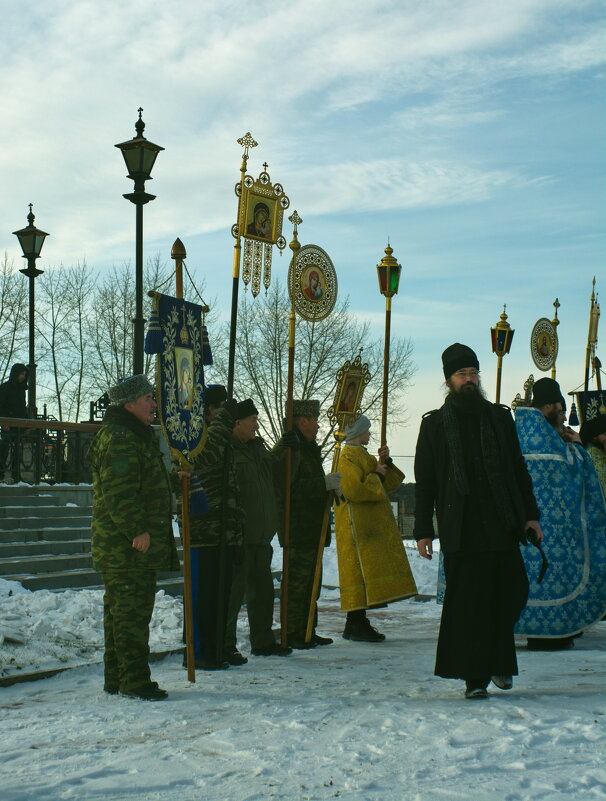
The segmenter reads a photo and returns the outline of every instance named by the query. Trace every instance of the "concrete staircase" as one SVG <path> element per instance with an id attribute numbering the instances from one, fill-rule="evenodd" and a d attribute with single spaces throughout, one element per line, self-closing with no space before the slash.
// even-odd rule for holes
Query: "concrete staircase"
<path id="1" fill-rule="evenodd" d="M 90 485 L 0 485 L 0 578 L 19 582 L 29 590 L 46 589 L 53 590 L 93 588 L 98 589 L 102 587 L 100 574 L 93 570 L 90 545 L 92 489 Z M 157 587 L 172 595 L 182 595 L 182 578 L 177 576 L 159 574 Z"/>

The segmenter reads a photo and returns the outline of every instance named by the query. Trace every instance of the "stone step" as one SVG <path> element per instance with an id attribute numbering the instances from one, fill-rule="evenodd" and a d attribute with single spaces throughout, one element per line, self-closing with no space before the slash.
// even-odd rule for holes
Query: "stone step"
<path id="1" fill-rule="evenodd" d="M 22 506 L 0 506 L 0 523 L 6 519 L 11 519 L 16 517 L 29 519 L 34 518 L 45 520 L 53 520 L 57 518 L 66 518 L 85 515 L 92 515 L 92 507 L 88 506 L 64 505 L 51 505 L 34 507 L 21 505 Z"/>
<path id="2" fill-rule="evenodd" d="M 56 494 L 23 496 L 25 495 L 12 495 L 2 494 L 0 497 L 0 506 L 3 508 L 11 508 L 16 507 L 21 508 L 25 508 L 45 506 L 59 506 L 66 503 Z"/>
<path id="3" fill-rule="evenodd" d="M 33 528 L 22 528 L 11 530 L 0 531 L 0 545 L 8 544 L 12 543 L 19 544 L 41 541 L 57 541 L 87 539 L 90 547 L 91 532 L 90 521 L 88 525 L 80 527 L 52 528 L 44 529 L 39 527 Z"/>
<path id="4" fill-rule="evenodd" d="M 58 572 L 39 574 L 25 573 L 2 576 L 7 580 L 20 582 L 23 587 L 32 591 L 43 589 L 59 591 L 65 589 L 104 589 L 100 574 L 93 570 L 80 569 L 67 572 Z M 169 595 L 182 595 L 182 589 L 183 583 L 182 576 L 168 573 L 158 573 L 158 589 L 164 589 Z"/>
<path id="5" fill-rule="evenodd" d="M 43 538 L 27 542 L 0 542 L 0 559 L 14 558 L 25 559 L 26 557 L 42 555 L 59 555 L 77 553 L 90 553 L 91 544 L 90 537 L 89 538 L 46 540 Z"/>
<path id="6" fill-rule="evenodd" d="M 7 531 L 36 528 L 42 531 L 56 529 L 83 528 L 90 528 L 91 522 L 91 516 L 82 513 L 81 509 L 75 507 L 74 514 L 58 517 L 50 517 L 43 520 L 37 516 L 5 518 L 0 518 L 0 531 Z"/>
<path id="7" fill-rule="evenodd" d="M 43 574 L 47 573 L 66 572 L 92 567 L 92 558 L 90 551 L 86 553 L 65 554 L 56 556 L 50 555 L 29 556 L 21 558 L 0 558 L 0 576 L 11 579 L 15 575 L 19 573 L 27 574 L 38 573 Z"/>

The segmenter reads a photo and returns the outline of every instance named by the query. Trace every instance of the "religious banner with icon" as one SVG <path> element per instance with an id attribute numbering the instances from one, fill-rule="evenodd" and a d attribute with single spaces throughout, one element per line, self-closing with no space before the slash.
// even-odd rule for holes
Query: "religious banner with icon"
<path id="1" fill-rule="evenodd" d="M 553 368 L 558 354 L 558 336 L 553 322 L 546 318 L 540 318 L 533 327 L 530 339 L 530 349 L 532 358 L 534 363 L 538 369 L 545 372 Z"/>
<path id="2" fill-rule="evenodd" d="M 361 405 L 364 390 L 370 379 L 370 373 L 367 363 L 362 363 L 359 353 L 353 361 L 346 361 L 336 374 L 336 387 L 334 403 L 328 410 L 327 414 L 330 424 L 336 426 L 341 433 L 358 418 L 362 412 Z"/>
<path id="3" fill-rule="evenodd" d="M 289 297 L 294 289 L 294 304 L 296 312 L 304 319 L 310 322 L 322 320 L 329 315 L 335 306 L 337 295 L 337 275 L 333 264 L 327 253 L 321 248 L 315 245 L 305 245 L 299 249 L 296 258 L 295 274 L 293 282 L 293 260 L 291 260 L 288 279 Z"/>
<path id="4" fill-rule="evenodd" d="M 157 353 L 156 386 L 159 418 L 172 456 L 189 460 L 202 450 L 206 436 L 203 408 L 204 366 L 212 363 L 206 328 L 203 321 L 203 307 L 180 298 L 152 292 L 153 306 L 145 346 L 146 353 Z"/>
<path id="5" fill-rule="evenodd" d="M 290 200 L 285 194 L 281 183 L 272 183 L 266 162 L 256 181 L 251 175 L 245 175 L 235 186 L 235 193 L 239 199 L 237 223 L 232 226 L 232 234 L 235 239 L 244 238 L 242 262 L 242 278 L 246 288 L 250 282 L 254 298 L 259 294 L 263 275 L 263 284 L 267 292 L 271 282 L 272 248 L 274 244 L 281 250 L 285 249 L 286 241 L 282 235 L 282 228 L 284 211 L 289 208 Z M 245 158 L 243 162 L 245 167 L 248 157 L 248 149 L 258 145 L 248 132 L 238 143 L 245 147 Z"/>

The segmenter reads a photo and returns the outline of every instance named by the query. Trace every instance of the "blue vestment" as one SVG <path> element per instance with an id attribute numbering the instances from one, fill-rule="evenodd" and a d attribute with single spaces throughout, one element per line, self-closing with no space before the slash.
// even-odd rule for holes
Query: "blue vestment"
<path id="1" fill-rule="evenodd" d="M 543 548 L 550 565 L 541 584 L 536 583 L 542 562 L 538 550 L 532 546 L 523 547 L 522 552 L 530 584 L 529 599 L 515 629 L 516 633 L 539 638 L 561 638 L 574 635 L 602 618 L 606 610 L 606 504 L 591 459 L 580 444 L 566 443 L 538 409 L 523 407 L 516 410 L 515 421 L 522 451 L 533 482 L 534 494 L 541 512 L 540 524 L 544 534 Z"/>

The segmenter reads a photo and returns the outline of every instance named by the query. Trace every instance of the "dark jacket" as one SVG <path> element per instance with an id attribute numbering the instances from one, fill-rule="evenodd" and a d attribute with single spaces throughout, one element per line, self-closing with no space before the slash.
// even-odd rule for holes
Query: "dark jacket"
<path id="1" fill-rule="evenodd" d="M 180 570 L 172 527 L 172 503 L 170 483 L 158 441 L 152 429 L 122 407 L 110 406 L 88 452 L 93 471 L 92 557 L 95 569 L 101 572 L 117 570 L 139 571 L 156 570 Z M 131 547 L 134 537 L 146 532 L 150 535 L 150 548 L 144 554 Z"/>
<path id="2" fill-rule="evenodd" d="M 191 547 L 218 545 L 221 541 L 221 531 L 224 522 L 225 528 L 225 541 L 228 546 L 241 546 L 243 539 L 243 512 L 239 502 L 238 489 L 234 467 L 234 455 L 233 418 L 227 409 L 222 407 L 217 413 L 210 424 L 204 448 L 193 460 L 193 469 L 200 479 L 209 507 L 206 514 L 190 518 Z"/>
<path id="3" fill-rule="evenodd" d="M 26 402 L 26 396 L 28 376 L 28 371 L 25 365 L 21 364 L 14 364 L 11 369 L 9 379 L 0 385 L 0 417 L 23 418 L 28 418 Z M 25 381 L 20 382 L 17 380 L 17 376 L 24 372 L 26 373 Z"/>
<path id="4" fill-rule="evenodd" d="M 459 492 L 452 477 L 448 442 L 444 426 L 443 407 L 422 417 L 415 458 L 416 501 L 414 539 L 434 539 L 433 516 L 435 508 L 442 551 L 460 551 L 466 497 Z M 512 534 L 513 541 L 521 541 L 524 535 L 523 526 L 527 520 L 538 520 L 540 514 L 533 494 L 532 483 L 521 452 L 513 418 L 508 408 L 500 405 L 488 404 L 499 449 L 502 472 L 505 482 L 502 493 L 510 500 L 515 521 L 515 530 Z"/>
<path id="5" fill-rule="evenodd" d="M 274 482 L 274 466 L 277 459 L 266 447 L 263 441 L 259 436 L 245 443 L 241 443 L 235 437 L 233 444 L 234 464 L 238 486 L 240 504 L 244 513 L 244 543 L 248 545 L 268 545 L 277 531 L 278 521 Z"/>
<path id="6" fill-rule="evenodd" d="M 314 441 L 308 441 L 295 429 L 299 437 L 299 447 L 292 452 L 291 506 L 289 538 L 289 546 L 316 549 L 319 542 L 327 494 L 320 446 Z M 277 499 L 278 503 L 280 543 L 282 543 L 282 533 L 284 517 L 284 483 L 282 479 Z M 274 449 L 282 465 L 284 464 L 286 447 L 278 445 Z M 284 473 L 282 468 L 279 473 L 283 480 Z"/>

